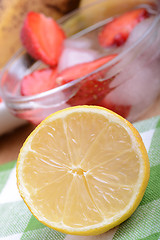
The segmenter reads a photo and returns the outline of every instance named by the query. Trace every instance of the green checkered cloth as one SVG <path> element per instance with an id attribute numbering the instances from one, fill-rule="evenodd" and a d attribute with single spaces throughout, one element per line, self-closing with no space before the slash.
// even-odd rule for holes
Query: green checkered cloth
<path id="1" fill-rule="evenodd" d="M 49 239 L 60 240 L 64 239 L 67 240 L 88 240 L 92 239 L 97 240 L 136 240 L 136 239 L 140 240 L 160 240 L 160 116 L 158 116 L 147 120 L 135 123 L 134 125 L 140 133 L 142 137 L 149 155 L 151 170 L 150 178 L 148 186 L 142 201 L 137 209 L 130 218 L 119 226 L 102 235 L 85 237 L 66 235 L 49 228 L 38 221 L 31 213 L 19 195 L 16 184 L 16 161 L 11 162 L 0 166 L 0 240 L 16 240 L 20 239 L 39 240 Z"/>

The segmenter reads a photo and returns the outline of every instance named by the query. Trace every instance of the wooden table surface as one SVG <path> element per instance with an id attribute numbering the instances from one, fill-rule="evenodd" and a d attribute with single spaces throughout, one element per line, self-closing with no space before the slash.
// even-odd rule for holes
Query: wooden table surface
<path id="1" fill-rule="evenodd" d="M 35 127 L 31 124 L 25 124 L 27 125 L 18 128 L 11 132 L 0 137 L 0 164 L 6 163 L 13 160 L 16 160 L 19 153 L 21 147 L 23 143 L 27 137 L 32 131 L 34 128 Z M 160 115 L 160 95 L 159 97 L 153 106 L 144 114 L 140 117 L 137 121 L 143 120 L 154 116 Z"/>

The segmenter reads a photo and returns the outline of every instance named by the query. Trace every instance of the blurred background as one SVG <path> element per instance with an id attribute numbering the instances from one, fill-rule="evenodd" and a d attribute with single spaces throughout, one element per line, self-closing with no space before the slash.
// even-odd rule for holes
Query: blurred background
<path id="1" fill-rule="evenodd" d="M 76 8 L 84 7 L 88 4 L 91 4 L 99 0 L 30 0 L 32 1 L 24 0 L 1 0 L 0 5 L 0 51 L 1 55 L 0 62 L 0 68 L 2 68 L 13 55 L 17 51 L 21 45 L 19 35 L 20 37 L 20 31 L 22 23 L 28 11 L 35 11 L 44 13 L 45 15 L 53 17 L 54 19 L 58 19 Z M 113 4 L 117 3 L 117 9 L 114 9 L 115 13 L 119 10 L 119 6 L 123 3 L 124 9 L 130 8 L 137 4 L 155 2 L 155 0 L 117 0 L 113 0 Z M 95 18 L 96 14 L 96 9 L 93 10 L 87 18 Z M 105 12 L 106 1 L 100 5 L 101 9 Z"/>

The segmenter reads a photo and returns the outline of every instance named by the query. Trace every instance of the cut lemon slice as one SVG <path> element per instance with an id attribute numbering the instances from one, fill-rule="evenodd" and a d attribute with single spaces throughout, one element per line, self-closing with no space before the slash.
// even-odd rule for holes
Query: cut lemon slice
<path id="1" fill-rule="evenodd" d="M 65 233 L 84 235 L 91 235 L 103 233 L 124 221 L 135 211 L 141 200 L 146 189 L 149 178 L 149 162 L 147 153 L 141 138 L 137 131 L 129 122 L 118 115 L 104 108 L 92 106 L 80 106 L 69 108 L 55 113 L 46 118 L 31 134 L 25 142 L 20 152 L 17 165 L 17 173 L 18 187 L 21 195 L 30 210 L 39 221 L 52 228 Z"/>

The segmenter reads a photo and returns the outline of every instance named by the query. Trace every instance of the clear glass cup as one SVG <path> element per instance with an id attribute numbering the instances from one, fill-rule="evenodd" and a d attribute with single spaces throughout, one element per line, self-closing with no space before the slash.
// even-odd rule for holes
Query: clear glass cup
<path id="1" fill-rule="evenodd" d="M 77 105 L 76 96 L 82 84 L 89 79 L 95 79 L 98 81 L 105 81 L 107 86 L 104 92 L 100 91 L 93 101 L 82 99 L 77 103 L 83 105 L 99 105 L 110 109 L 116 112 L 132 122 L 134 121 L 149 108 L 153 104 L 160 93 L 160 19 L 158 1 L 152 0 L 136 0 L 132 1 L 124 0 L 101 0 L 82 8 L 78 9 L 58 20 L 58 22 L 67 34 L 68 40 L 80 42 L 85 39 L 90 40 L 91 49 L 98 52 L 100 57 L 103 56 L 116 53 L 118 55 L 109 62 L 88 75 L 56 88 L 42 93 L 30 96 L 21 96 L 20 91 L 20 86 L 22 78 L 26 75 L 38 69 L 45 68 L 44 64 L 31 58 L 24 48 L 21 48 L 1 71 L 0 82 L 1 93 L 5 103 L 11 113 L 20 118 L 28 120 L 35 124 L 40 123 L 44 118 L 58 110 Z M 106 48 L 102 48 L 97 41 L 97 35 L 101 30 L 105 23 L 119 15 L 130 10 L 144 7 L 150 12 L 151 16 L 137 25 L 124 45 L 120 47 Z"/>

